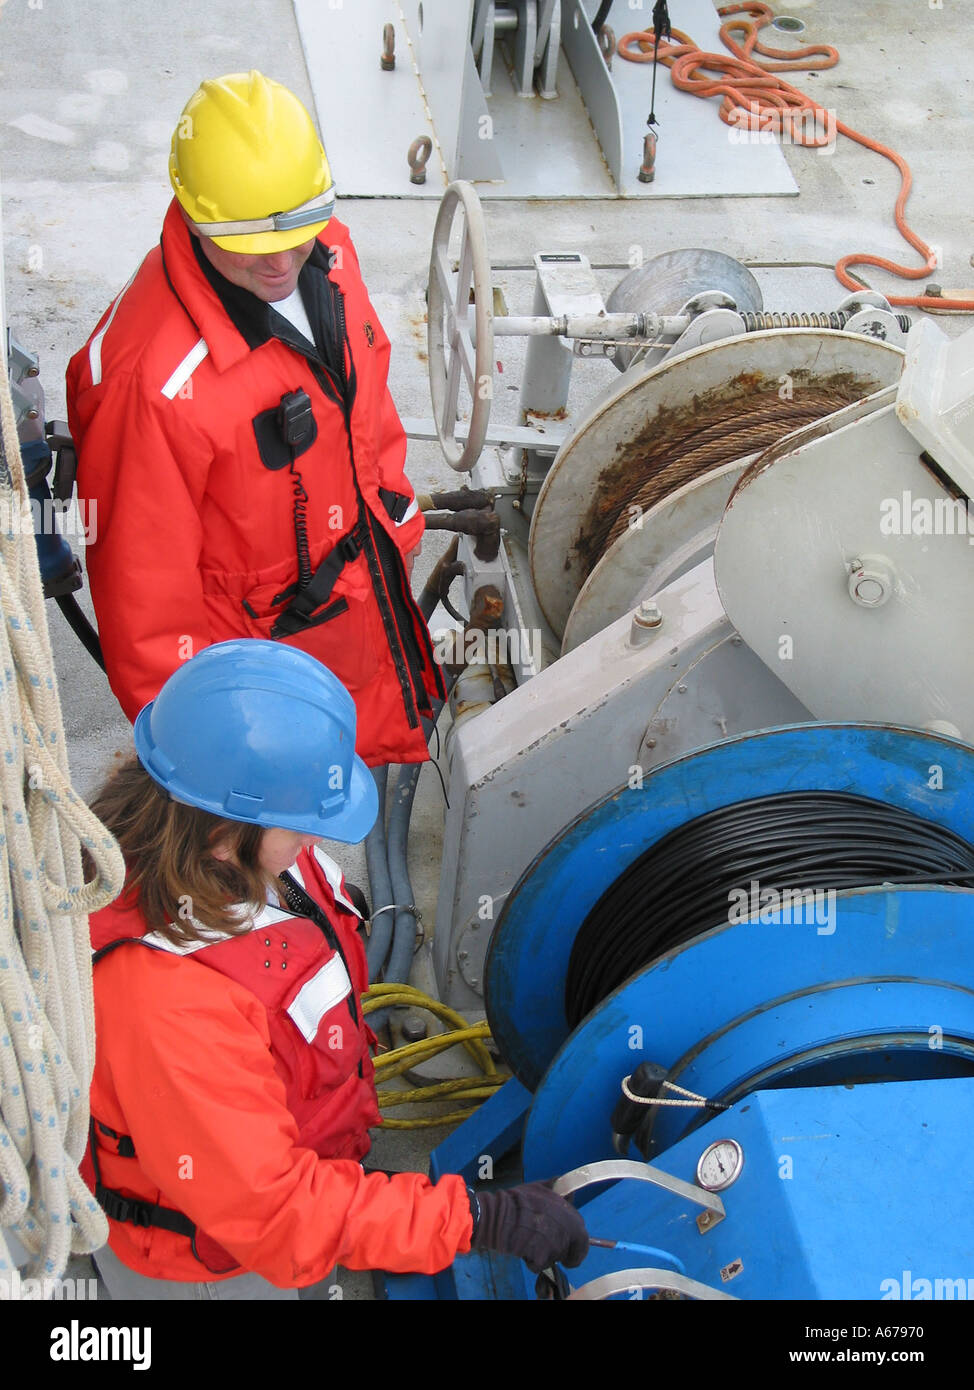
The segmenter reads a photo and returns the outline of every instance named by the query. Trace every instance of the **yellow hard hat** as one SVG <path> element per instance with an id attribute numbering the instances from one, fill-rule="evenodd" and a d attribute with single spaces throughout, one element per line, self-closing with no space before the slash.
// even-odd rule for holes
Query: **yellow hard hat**
<path id="1" fill-rule="evenodd" d="M 274 253 L 300 246 L 319 234 L 333 214 L 335 193 L 325 152 L 306 108 L 289 89 L 255 71 L 205 80 L 187 103 L 173 136 L 169 167 L 174 194 L 200 233 L 223 249 L 248 255 Z"/>

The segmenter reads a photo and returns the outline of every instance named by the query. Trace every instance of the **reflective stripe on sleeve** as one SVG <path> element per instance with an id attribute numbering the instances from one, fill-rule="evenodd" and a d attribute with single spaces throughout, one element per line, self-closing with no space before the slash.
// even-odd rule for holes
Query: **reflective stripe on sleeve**
<path id="1" fill-rule="evenodd" d="M 176 368 L 161 389 L 161 393 L 168 399 L 172 400 L 190 378 L 197 367 L 208 354 L 209 350 L 205 340 L 201 338 Z"/>
<path id="2" fill-rule="evenodd" d="M 93 386 L 100 385 L 102 378 L 102 370 L 101 349 L 103 340 L 112 322 L 125 294 L 135 279 L 136 271 L 117 296 L 105 324 L 97 334 L 93 337 L 89 346 L 89 369 Z"/>

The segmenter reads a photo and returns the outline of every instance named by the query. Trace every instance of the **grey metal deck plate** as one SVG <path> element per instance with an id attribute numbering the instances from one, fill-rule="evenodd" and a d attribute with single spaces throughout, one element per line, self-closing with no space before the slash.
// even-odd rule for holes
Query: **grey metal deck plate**
<path id="1" fill-rule="evenodd" d="M 434 134 L 397 0 L 363 0 L 332 6 L 332 0 L 293 0 L 320 126 L 339 193 L 348 196 L 440 198 L 448 180 L 435 143 L 424 186 L 410 184 L 405 152 L 415 137 Z M 777 143 L 745 143 L 719 119 L 717 99 L 702 100 L 674 89 L 665 68 L 658 72 L 656 97 L 659 137 L 655 182 L 643 185 L 636 181 L 651 87 L 651 67 L 614 58 L 612 69 L 622 115 L 625 179 L 621 195 L 644 198 L 796 194 L 798 189 Z M 477 182 L 482 198 L 540 199 L 613 197 L 617 193 L 563 50 L 559 65 L 557 101 L 518 97 L 499 49 L 494 61 L 493 94 L 487 102 L 506 175 L 504 183 Z M 718 15 L 710 0 L 683 0 L 679 24 L 704 51 L 721 52 Z M 383 73 L 379 64 L 383 24 L 392 22 L 396 30 L 396 69 Z M 649 2 L 639 11 L 620 5 L 615 34 L 652 22 Z M 563 32 L 572 24 L 576 0 L 563 0 Z M 586 14 L 594 14 L 598 0 L 578 0 Z"/>

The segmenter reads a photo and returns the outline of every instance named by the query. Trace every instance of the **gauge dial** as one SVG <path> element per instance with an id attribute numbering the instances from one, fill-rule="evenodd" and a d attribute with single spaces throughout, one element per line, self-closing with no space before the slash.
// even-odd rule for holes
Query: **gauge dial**
<path id="1" fill-rule="evenodd" d="M 740 1175 L 744 1160 L 743 1150 L 738 1142 L 732 1139 L 722 1139 L 710 1145 L 703 1153 L 698 1162 L 696 1173 L 696 1179 L 699 1186 L 708 1191 L 719 1191 L 730 1186 Z"/>

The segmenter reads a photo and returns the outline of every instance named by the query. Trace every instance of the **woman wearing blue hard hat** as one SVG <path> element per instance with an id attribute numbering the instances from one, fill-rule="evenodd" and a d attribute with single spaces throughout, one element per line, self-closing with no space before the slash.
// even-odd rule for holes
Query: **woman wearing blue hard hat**
<path id="1" fill-rule="evenodd" d="M 320 838 L 357 843 L 369 832 L 378 810 L 374 781 L 355 751 L 355 711 L 351 697 L 326 667 L 296 648 L 246 639 L 208 647 L 178 670 L 135 721 L 135 757 L 101 790 L 92 806 L 120 842 L 129 869 L 123 896 L 91 918 L 97 1043 L 86 1176 L 110 1220 L 110 1244 L 94 1258 L 115 1298 L 288 1297 L 326 1277 L 335 1266 L 433 1273 L 473 1247 L 520 1255 L 536 1270 L 557 1261 L 579 1263 L 588 1245 L 576 1211 L 541 1183 L 490 1194 L 474 1194 L 459 1176 L 367 1173 L 359 1163 L 370 1147 L 368 1128 L 379 1122 L 367 1025 L 358 999 L 368 984 L 358 915 L 336 864 L 320 850 Z"/>

